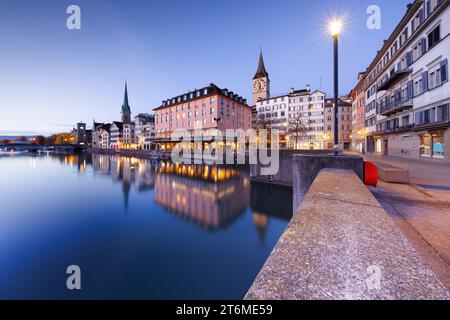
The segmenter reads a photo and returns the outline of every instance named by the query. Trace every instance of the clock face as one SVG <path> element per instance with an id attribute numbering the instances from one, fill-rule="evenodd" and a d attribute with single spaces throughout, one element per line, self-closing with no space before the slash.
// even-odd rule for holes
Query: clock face
<path id="1" fill-rule="evenodd" d="M 254 88 L 255 92 L 257 92 L 264 91 L 265 89 L 265 82 L 262 80 L 256 80 L 254 84 Z"/>

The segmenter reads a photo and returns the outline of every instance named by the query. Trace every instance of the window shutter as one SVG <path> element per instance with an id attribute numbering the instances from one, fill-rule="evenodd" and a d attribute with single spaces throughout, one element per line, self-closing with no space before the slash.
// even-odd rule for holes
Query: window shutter
<path id="1" fill-rule="evenodd" d="M 441 62 L 441 66 L 440 70 L 441 74 L 441 82 L 443 83 L 448 81 L 448 60 L 446 59 Z"/>
<path id="2" fill-rule="evenodd" d="M 409 67 L 412 63 L 413 61 L 412 57 L 413 59 L 412 55 L 412 51 L 409 51 L 407 54 L 407 64 Z"/>
<path id="3" fill-rule="evenodd" d="M 449 114 L 450 104 L 446 104 L 442 106 L 442 120 L 445 121 L 449 121 L 450 119 Z"/>
<path id="4" fill-rule="evenodd" d="M 415 115 L 415 123 L 416 125 L 420 124 L 420 112 L 416 112 Z"/>
<path id="5" fill-rule="evenodd" d="M 423 18 L 425 18 L 424 15 L 424 11 L 422 8 L 419 13 L 419 21 L 421 25 L 423 23 L 425 19 Z"/>
<path id="6" fill-rule="evenodd" d="M 413 80 L 409 80 L 411 81 L 408 81 L 407 85 L 407 89 L 408 99 L 410 99 L 414 97 L 413 86 Z"/>
<path id="7" fill-rule="evenodd" d="M 398 72 L 401 71 L 401 62 L 398 62 L 397 66 L 397 70 Z"/>
<path id="8" fill-rule="evenodd" d="M 415 30 L 415 20 L 413 19 L 411 23 L 411 29 L 413 33 Z"/>
<path id="9" fill-rule="evenodd" d="M 426 4 L 427 14 L 427 18 L 431 13 L 431 0 L 428 0 Z"/>
<path id="10" fill-rule="evenodd" d="M 436 109 L 436 122 L 441 122 L 442 120 L 442 108 L 445 106 L 438 106 Z"/>
<path id="11" fill-rule="evenodd" d="M 427 50 L 426 49 L 426 38 L 422 38 L 421 41 L 421 55 L 425 54 Z"/>
<path id="12" fill-rule="evenodd" d="M 427 71 L 423 73 L 422 74 L 422 88 L 423 92 L 427 91 L 428 89 L 428 71 Z"/>

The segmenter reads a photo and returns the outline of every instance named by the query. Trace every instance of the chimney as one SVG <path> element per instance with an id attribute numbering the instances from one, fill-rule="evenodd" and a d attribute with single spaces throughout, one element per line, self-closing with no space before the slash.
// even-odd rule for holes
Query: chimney
<path id="1" fill-rule="evenodd" d="M 310 90 L 310 85 L 308 85 L 307 84 L 306 89 L 308 92 L 309 94 Z"/>
<path id="2" fill-rule="evenodd" d="M 294 93 L 295 89 L 296 88 L 291 87 L 290 92 L 292 95 Z"/>

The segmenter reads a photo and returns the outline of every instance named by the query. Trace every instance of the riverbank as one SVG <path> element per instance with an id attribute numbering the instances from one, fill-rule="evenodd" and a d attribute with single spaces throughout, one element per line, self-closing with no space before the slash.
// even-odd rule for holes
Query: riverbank
<path id="1" fill-rule="evenodd" d="M 136 150 L 114 149 L 106 149 L 90 148 L 86 148 L 86 151 L 91 153 L 108 155 L 115 156 L 135 157 L 136 158 L 156 160 L 166 160 L 170 159 L 170 153 L 168 152 L 153 151 L 143 150 Z"/>

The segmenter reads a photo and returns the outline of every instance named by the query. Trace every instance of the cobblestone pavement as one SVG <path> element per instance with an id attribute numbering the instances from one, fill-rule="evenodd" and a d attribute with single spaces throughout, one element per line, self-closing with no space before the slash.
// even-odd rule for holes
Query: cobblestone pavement
<path id="1" fill-rule="evenodd" d="M 386 163 L 404 169 L 409 170 L 411 178 L 411 185 L 387 183 L 380 181 L 378 187 L 370 189 L 376 198 L 397 224 L 408 239 L 424 257 L 441 281 L 450 289 L 450 164 L 438 163 L 427 161 L 410 160 L 391 157 L 363 156 L 367 160 L 372 160 Z"/>

